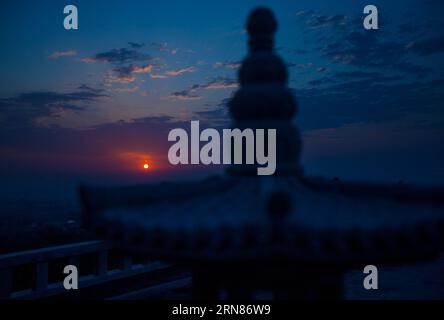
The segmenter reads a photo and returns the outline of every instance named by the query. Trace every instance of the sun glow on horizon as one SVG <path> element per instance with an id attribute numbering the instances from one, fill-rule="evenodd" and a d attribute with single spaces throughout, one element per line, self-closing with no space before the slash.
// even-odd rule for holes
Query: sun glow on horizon
<path id="1" fill-rule="evenodd" d="M 137 173 L 144 172 L 153 172 L 151 171 L 159 172 L 159 164 L 158 166 L 159 161 L 155 159 L 152 155 L 145 152 L 129 151 L 122 152 L 116 152 L 116 158 L 120 163 L 121 168 L 127 168 L 127 171 L 130 171 L 134 173 L 139 172 Z"/>

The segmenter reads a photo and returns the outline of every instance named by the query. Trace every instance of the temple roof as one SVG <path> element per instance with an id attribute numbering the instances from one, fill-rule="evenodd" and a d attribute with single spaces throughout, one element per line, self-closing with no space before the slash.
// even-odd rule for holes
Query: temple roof
<path id="1" fill-rule="evenodd" d="M 380 260 L 387 262 L 405 261 L 438 253 L 444 242 L 444 203 L 441 189 L 424 189 L 390 186 L 357 185 L 344 183 L 331 184 L 327 181 L 286 177 L 277 178 L 233 177 L 217 177 L 198 182 L 182 183 L 166 183 L 142 187 L 133 187 L 112 189 L 84 188 L 90 207 L 89 213 L 94 212 L 93 231 L 123 248 L 163 258 L 234 260 L 275 258 L 350 264 L 371 260 L 374 264 Z"/>

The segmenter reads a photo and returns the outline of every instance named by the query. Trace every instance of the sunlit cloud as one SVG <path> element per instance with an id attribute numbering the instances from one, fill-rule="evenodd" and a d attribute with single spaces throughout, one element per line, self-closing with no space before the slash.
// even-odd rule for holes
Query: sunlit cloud
<path id="1" fill-rule="evenodd" d="M 185 68 L 178 69 L 172 70 L 170 70 L 166 72 L 166 75 L 171 76 L 177 76 L 181 75 L 185 73 L 191 73 L 196 71 L 197 70 L 193 67 L 189 67 Z"/>
<path id="2" fill-rule="evenodd" d="M 108 72 L 106 78 L 105 77 L 105 82 L 108 84 L 119 83 L 121 84 L 130 83 L 134 82 L 136 79 L 133 75 L 129 74 L 117 74 L 112 72 Z"/>
<path id="3" fill-rule="evenodd" d="M 154 66 L 153 64 L 147 64 L 149 65 L 141 66 L 134 66 L 131 72 L 134 73 L 147 73 L 151 72 Z"/>
<path id="4" fill-rule="evenodd" d="M 124 48 L 114 49 L 96 54 L 92 56 L 81 59 L 81 61 L 88 63 L 98 63 L 96 62 L 107 63 L 120 64 L 133 62 L 140 61 L 146 61 L 151 59 L 151 56 L 147 54 L 140 51 L 140 47 L 135 48 L 132 45 L 131 48 Z"/>
<path id="5" fill-rule="evenodd" d="M 61 57 L 64 57 L 77 55 L 77 51 L 73 50 L 68 50 L 66 51 L 56 51 L 49 55 L 49 58 L 53 59 L 57 59 Z"/>
<path id="6" fill-rule="evenodd" d="M 226 68 L 232 69 L 236 69 L 240 68 L 241 64 L 241 62 L 239 61 L 226 61 L 222 62 L 216 62 L 214 65 L 215 68 L 225 67 Z"/>

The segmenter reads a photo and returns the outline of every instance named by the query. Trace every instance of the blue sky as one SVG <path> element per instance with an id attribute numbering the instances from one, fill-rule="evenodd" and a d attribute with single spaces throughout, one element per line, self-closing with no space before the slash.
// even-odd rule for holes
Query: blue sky
<path id="1" fill-rule="evenodd" d="M 374 179 L 392 181 L 402 180 L 440 183 L 444 181 L 442 166 L 444 153 L 441 141 L 444 133 L 442 104 L 444 92 L 444 40 L 442 16 L 444 6 L 441 1 L 371 1 L 380 12 L 380 30 L 366 31 L 362 26 L 362 10 L 368 1 L 293 1 L 74 1 L 79 11 L 79 30 L 69 31 L 62 28 L 64 1 L 2 1 L 0 13 L 0 39 L 3 44 L 0 53 L 0 150 L 2 171 L 59 171 L 76 173 L 87 171 L 117 171 L 135 167 L 147 158 L 161 168 L 166 158 L 168 129 L 186 125 L 194 118 L 216 126 L 229 125 L 224 103 L 237 88 L 236 71 L 246 52 L 245 20 L 249 11 L 258 5 L 265 5 L 273 9 L 279 22 L 275 48 L 289 66 L 290 84 L 298 100 L 300 112 L 295 120 L 303 135 L 303 164 L 307 173 L 363 180 Z"/>

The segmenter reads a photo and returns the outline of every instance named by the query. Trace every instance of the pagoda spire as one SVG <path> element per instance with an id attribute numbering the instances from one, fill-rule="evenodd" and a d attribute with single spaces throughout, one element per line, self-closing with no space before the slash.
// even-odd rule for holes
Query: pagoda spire
<path id="1" fill-rule="evenodd" d="M 255 129 L 276 129 L 276 160 L 277 164 L 275 175 L 290 174 L 296 174 L 300 173 L 299 161 L 301 145 L 299 131 L 292 125 L 292 119 L 297 111 L 297 104 L 292 92 L 287 86 L 288 76 L 287 68 L 281 58 L 274 53 L 274 35 L 277 29 L 277 23 L 272 11 L 263 7 L 258 7 L 252 11 L 247 21 L 247 29 L 249 37 L 249 52 L 238 73 L 240 88 L 229 102 L 229 109 L 233 122 L 234 127 L 242 129 L 248 128 Z M 256 168 L 260 165 L 234 165 L 228 168 L 228 172 L 235 175 L 243 175 L 256 174 Z"/>

